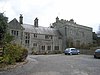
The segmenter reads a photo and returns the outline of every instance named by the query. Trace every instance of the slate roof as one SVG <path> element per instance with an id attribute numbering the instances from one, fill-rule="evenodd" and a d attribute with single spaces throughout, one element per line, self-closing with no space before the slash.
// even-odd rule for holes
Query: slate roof
<path id="1" fill-rule="evenodd" d="M 9 22 L 8 26 L 9 28 L 18 29 L 23 29 L 23 28 L 19 22 L 18 22 L 16 18 L 13 19 L 13 20 Z"/>
<path id="2" fill-rule="evenodd" d="M 35 27 L 32 25 L 26 24 L 24 24 L 22 25 L 25 30 L 23 31 L 26 32 L 32 33 L 43 34 L 52 35 L 56 35 L 61 36 L 61 35 L 60 31 L 59 33 L 57 29 L 45 27 L 40 27 L 42 26 Z"/>

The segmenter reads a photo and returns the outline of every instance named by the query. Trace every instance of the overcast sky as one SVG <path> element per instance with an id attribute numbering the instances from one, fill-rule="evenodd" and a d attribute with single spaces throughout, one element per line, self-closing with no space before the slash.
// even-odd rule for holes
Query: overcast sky
<path id="1" fill-rule="evenodd" d="M 39 20 L 39 26 L 42 26 L 47 27 L 51 25 L 49 24 L 55 22 L 55 18 L 58 16 L 60 19 L 64 19 L 69 20 L 73 18 L 76 23 L 82 25 L 88 26 L 93 28 L 93 32 L 94 31 L 96 32 L 98 29 L 98 27 L 100 23 L 100 0 L 0 0 L 0 12 L 5 12 L 5 15 L 10 18 L 9 19 L 10 22 L 13 18 L 17 18 L 19 21 L 19 15 L 22 14 L 23 14 L 24 19 L 24 23 L 29 24 L 34 24 L 34 20 L 37 16 Z"/>

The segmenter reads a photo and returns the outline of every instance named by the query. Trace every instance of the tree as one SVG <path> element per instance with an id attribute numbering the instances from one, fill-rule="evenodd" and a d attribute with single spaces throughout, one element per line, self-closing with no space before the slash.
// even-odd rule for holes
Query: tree
<path id="1" fill-rule="evenodd" d="M 3 40 L 5 36 L 7 28 L 8 17 L 4 16 L 4 13 L 0 13 L 0 45 L 4 44 L 3 43 Z"/>
<path id="2" fill-rule="evenodd" d="M 12 36 L 8 33 L 6 33 L 5 36 L 4 41 L 3 39 L 4 43 L 10 43 L 14 38 L 14 36 Z"/>
<path id="3" fill-rule="evenodd" d="M 93 38 L 94 42 L 93 43 L 97 45 L 95 46 L 100 46 L 100 26 L 99 24 L 97 33 L 94 33 L 93 31 Z"/>

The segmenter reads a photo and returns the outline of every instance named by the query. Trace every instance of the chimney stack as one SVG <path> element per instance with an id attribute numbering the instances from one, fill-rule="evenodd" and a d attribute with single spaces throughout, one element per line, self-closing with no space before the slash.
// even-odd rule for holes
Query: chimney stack
<path id="1" fill-rule="evenodd" d="M 36 17 L 34 21 L 34 26 L 37 27 L 38 27 L 38 18 Z"/>
<path id="2" fill-rule="evenodd" d="M 56 22 L 59 22 L 59 19 L 57 15 L 56 20 Z"/>
<path id="3" fill-rule="evenodd" d="M 19 21 L 20 24 L 23 24 L 23 18 L 22 14 L 20 14 Z"/>

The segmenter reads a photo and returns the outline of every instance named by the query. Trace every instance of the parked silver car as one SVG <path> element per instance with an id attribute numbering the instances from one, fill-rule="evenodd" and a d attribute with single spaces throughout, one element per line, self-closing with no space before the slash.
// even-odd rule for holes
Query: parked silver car
<path id="1" fill-rule="evenodd" d="M 80 51 L 78 49 L 74 48 L 68 48 L 64 50 L 65 55 L 68 55 L 66 54 L 71 55 L 76 54 L 80 54 Z"/>
<path id="2" fill-rule="evenodd" d="M 100 58 L 100 49 L 96 49 L 94 53 L 94 58 Z"/>

